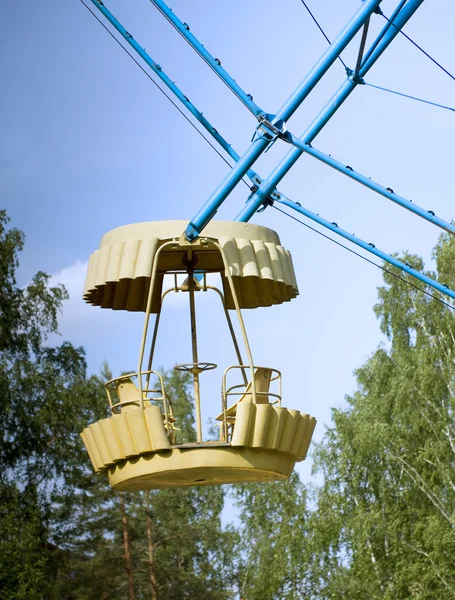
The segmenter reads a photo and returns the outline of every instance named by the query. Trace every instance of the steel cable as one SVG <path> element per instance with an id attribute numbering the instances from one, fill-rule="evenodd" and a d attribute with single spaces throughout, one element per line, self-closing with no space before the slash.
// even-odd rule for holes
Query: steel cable
<path id="1" fill-rule="evenodd" d="M 402 281 L 413 288 L 423 293 L 433 299 L 441 303 L 455 312 L 455 307 L 434 295 L 414 284 L 383 266 L 378 264 L 347 246 L 325 234 L 301 220 L 272 204 L 273 208 L 283 214 L 321 236 L 369 263 L 385 272 Z"/>
<path id="2" fill-rule="evenodd" d="M 91 14 L 126 53 L 156 87 L 169 101 L 185 119 L 193 128 L 207 143 L 232 170 L 233 167 L 227 159 L 221 153 L 187 116 L 166 92 L 157 83 L 150 74 L 128 50 L 92 10 L 83 0 L 79 0 Z M 243 183 L 250 189 L 250 186 L 246 180 L 242 179 Z"/>
<path id="3" fill-rule="evenodd" d="M 455 76 L 453 75 L 446 69 L 428 53 L 405 33 L 403 32 L 401 28 L 397 27 L 394 22 L 381 12 L 380 13 L 386 20 L 390 24 L 396 29 L 410 42 L 420 51 L 453 80 L 455 80 Z"/>
<path id="4" fill-rule="evenodd" d="M 315 17 L 306 3 L 305 0 L 301 0 L 302 3 L 306 9 L 312 19 L 322 34 L 329 45 L 331 45 L 331 41 L 330 40 L 321 26 Z M 342 56 L 338 56 L 339 61 L 341 62 L 345 69 L 347 69 L 347 65 L 346 65 L 341 57 Z"/>

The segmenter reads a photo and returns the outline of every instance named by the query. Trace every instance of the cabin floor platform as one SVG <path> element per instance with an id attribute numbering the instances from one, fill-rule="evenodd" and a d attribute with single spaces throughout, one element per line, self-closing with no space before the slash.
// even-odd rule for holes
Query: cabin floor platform
<path id="1" fill-rule="evenodd" d="M 215 445 L 205 446 L 198 445 L 190 448 L 179 448 L 143 455 L 119 462 L 108 468 L 109 484 L 119 491 L 134 491 L 173 488 L 194 486 L 283 480 L 289 478 L 297 459 L 290 454 L 262 448 L 230 447 Z"/>

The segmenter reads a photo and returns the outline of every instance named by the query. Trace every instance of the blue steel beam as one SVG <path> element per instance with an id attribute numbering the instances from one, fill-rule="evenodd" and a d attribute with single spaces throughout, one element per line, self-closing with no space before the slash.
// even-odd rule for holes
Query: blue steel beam
<path id="1" fill-rule="evenodd" d="M 339 227 L 337 223 L 330 222 L 317 214 L 287 199 L 282 198 L 277 201 L 289 207 L 310 219 L 344 238 L 392 265 L 398 268 L 414 277 L 429 286 L 455 300 L 455 291 L 425 275 L 411 266 L 384 252 L 375 247 L 373 243 L 367 243 L 353 234 L 351 234 Z"/>
<path id="2" fill-rule="evenodd" d="M 379 6 L 381 0 L 364 0 L 361 6 L 347 25 L 323 54 L 301 83 L 286 101 L 272 120 L 271 125 L 281 129 L 284 121 L 287 121 L 302 103 L 316 85 L 370 16 Z M 276 138 L 273 130 L 257 137 L 232 170 L 212 194 L 204 205 L 196 214 L 188 225 L 184 233 L 185 237 L 189 240 L 195 239 L 215 214 L 220 206 L 245 174 L 259 157 Z"/>
<path id="3" fill-rule="evenodd" d="M 166 75 L 162 69 L 139 44 L 104 5 L 100 0 L 92 0 L 93 3 L 117 30 L 128 42 L 139 55 L 175 96 L 182 103 L 229 155 L 235 162 L 239 162 L 240 156 L 228 142 L 219 133 L 171 79 Z M 249 169 L 246 174 L 255 186 L 261 185 L 262 179 L 253 169 Z M 275 192 L 271 196 L 275 198 Z"/>
<path id="4" fill-rule="evenodd" d="M 101 0 L 91 0 L 92 2 L 138 54 L 175 96 L 189 111 L 197 120 L 228 154 L 235 162 L 239 161 L 240 157 L 226 140 L 219 133 L 179 88 L 166 74 L 162 69 L 160 65 L 155 62 L 146 51 L 132 36 L 106 7 Z M 261 178 L 251 169 L 246 173 L 254 184 L 260 184 Z"/>
<path id="5" fill-rule="evenodd" d="M 360 68 L 359 75 L 355 80 L 349 75 L 343 84 L 313 121 L 300 138 L 303 143 L 307 142 L 311 143 L 352 92 L 358 84 L 362 83 L 362 78 L 374 64 L 406 23 L 425 0 L 409 0 L 397 14 L 394 20 L 395 27 L 385 27 L 373 44 L 374 50 Z M 237 221 L 248 221 L 255 213 L 302 154 L 303 150 L 295 147 L 277 166 L 245 205 L 236 218 Z"/>
<path id="6" fill-rule="evenodd" d="M 383 186 L 373 181 L 369 178 L 353 170 L 352 167 L 344 165 L 330 156 L 311 146 L 310 142 L 303 142 L 291 133 L 287 131 L 281 138 L 286 141 L 341 173 L 365 186 L 404 208 L 437 226 L 449 233 L 455 234 L 455 226 L 436 216 L 432 210 L 425 210 L 412 202 L 397 194 L 389 187 Z M 278 198 L 274 195 L 273 199 Z"/>
<path id="7" fill-rule="evenodd" d="M 267 114 L 253 101 L 251 94 L 246 93 L 226 71 L 221 65 L 219 59 L 213 57 L 191 32 L 187 23 L 182 22 L 168 6 L 161 0 L 149 0 L 186 40 L 199 55 L 242 102 L 256 117 Z"/>

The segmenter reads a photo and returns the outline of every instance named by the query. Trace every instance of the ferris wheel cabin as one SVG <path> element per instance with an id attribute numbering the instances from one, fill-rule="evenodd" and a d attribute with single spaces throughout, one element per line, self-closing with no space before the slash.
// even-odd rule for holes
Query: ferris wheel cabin
<path id="1" fill-rule="evenodd" d="M 111 415 L 86 427 L 81 435 L 96 473 L 107 473 L 110 484 L 117 490 L 132 491 L 202 485 L 281 480 L 289 477 L 297 461 L 305 460 L 316 422 L 313 417 L 282 406 L 281 374 L 275 367 L 255 365 L 240 309 L 266 307 L 289 301 L 298 295 L 291 254 L 282 247 L 276 233 L 264 227 L 237 222 L 212 221 L 204 230 L 203 235 L 190 243 L 180 235 L 186 224 L 183 220 L 132 224 L 112 230 L 103 237 L 100 248 L 90 258 L 84 294 L 86 302 L 103 308 L 145 312 L 145 320 L 136 372 L 118 377 L 105 384 Z M 191 355 L 186 363 L 176 365 L 174 369 L 190 373 L 193 381 L 196 430 L 196 441 L 181 439 L 179 426 L 162 374 L 153 369 L 155 349 L 158 336 L 162 307 L 173 292 L 188 295 L 191 338 Z M 218 365 L 199 361 L 195 297 L 208 292 L 222 307 L 237 359 L 237 364 L 223 366 L 220 378 L 221 394 L 219 405 L 213 400 L 213 417 L 218 426 L 218 437 L 203 438 L 200 379 Z M 212 273 L 219 274 L 222 290 L 208 283 Z M 230 311 L 236 315 L 236 327 L 231 319 Z M 149 327 L 152 313 L 155 317 L 154 327 Z M 240 333 L 242 344 L 237 338 L 236 329 Z"/>

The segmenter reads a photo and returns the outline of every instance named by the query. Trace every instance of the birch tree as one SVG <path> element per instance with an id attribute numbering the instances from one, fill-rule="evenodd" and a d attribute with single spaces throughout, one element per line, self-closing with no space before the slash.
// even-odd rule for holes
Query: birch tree
<path id="1" fill-rule="evenodd" d="M 452 309 L 396 277 L 408 278 L 396 269 L 392 274 L 386 272 L 375 310 L 387 340 L 356 373 L 358 386 L 356 392 L 347 398 L 347 409 L 333 411 L 333 424 L 317 451 L 316 469 L 325 479 L 318 495 L 318 509 L 311 518 L 315 551 L 313 572 L 315 588 L 320 598 L 386 598 L 447 599 L 455 597 L 455 570 L 453 563 L 455 548 L 455 424 L 454 420 L 455 398 L 455 314 Z M 454 288 L 454 242 L 447 237 L 442 237 L 435 251 L 437 273 L 427 273 Z M 405 256 L 403 260 L 422 270 L 425 266 L 417 256 Z"/>

